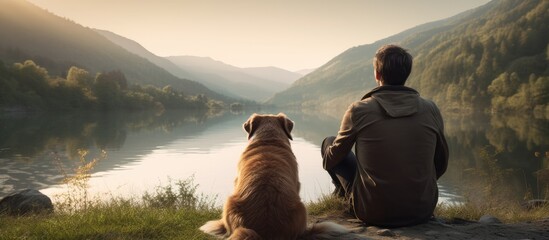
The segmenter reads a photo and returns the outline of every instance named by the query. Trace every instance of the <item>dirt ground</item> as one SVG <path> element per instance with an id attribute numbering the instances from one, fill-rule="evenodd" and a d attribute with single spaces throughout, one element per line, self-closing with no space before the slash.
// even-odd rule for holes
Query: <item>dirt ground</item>
<path id="1" fill-rule="evenodd" d="M 359 240 L 364 239 L 397 239 L 401 240 L 416 239 L 446 239 L 450 240 L 467 239 L 471 240 L 478 239 L 529 239 L 534 240 L 549 239 L 549 217 L 536 221 L 510 224 L 496 223 L 484 223 L 474 222 L 456 219 L 452 220 L 447 220 L 437 219 L 424 224 L 408 227 L 385 229 L 372 226 L 367 226 L 355 219 L 349 219 L 344 216 L 327 216 L 323 217 L 316 217 L 309 220 L 312 222 L 332 221 L 345 226 L 353 232 L 340 236 L 334 236 L 330 239 L 350 240 L 355 239 Z"/>

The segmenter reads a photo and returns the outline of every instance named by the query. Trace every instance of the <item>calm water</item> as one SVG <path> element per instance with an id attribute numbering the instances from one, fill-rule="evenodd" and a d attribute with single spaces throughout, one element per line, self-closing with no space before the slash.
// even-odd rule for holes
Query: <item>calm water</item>
<path id="1" fill-rule="evenodd" d="M 60 114 L 13 115 L 0 117 L 0 197 L 22 188 L 36 188 L 51 196 L 68 191 L 62 181 L 65 177 L 73 174 L 81 164 L 83 150 L 89 153 L 83 158 L 87 162 L 98 158 L 89 181 L 89 192 L 102 198 L 140 196 L 146 191 L 152 192 L 156 186 L 168 184 L 169 180 L 187 179 L 193 176 L 199 193 L 216 197 L 219 205 L 231 193 L 238 159 L 247 143 L 246 135 L 241 126 L 251 113 L 216 113 L 179 111 L 162 113 Z M 461 201 L 465 198 L 475 201 L 494 199 L 521 200 L 525 198 L 542 198 L 546 196 L 549 183 L 549 121 L 526 116 L 502 117 L 493 116 L 457 117 L 445 116 L 447 138 L 450 146 L 451 154 L 449 170 L 439 182 L 442 202 Z M 336 134 L 341 116 L 332 116 L 289 111 L 285 112 L 295 123 L 292 146 L 300 167 L 301 195 L 305 201 L 315 200 L 322 194 L 330 193 L 333 189 L 328 175 L 322 170 L 319 145 L 324 136 Z"/>

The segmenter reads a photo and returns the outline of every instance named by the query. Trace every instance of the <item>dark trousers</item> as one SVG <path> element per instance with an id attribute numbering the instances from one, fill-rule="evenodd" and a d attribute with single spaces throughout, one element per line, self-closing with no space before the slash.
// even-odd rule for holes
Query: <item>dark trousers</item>
<path id="1" fill-rule="evenodd" d="M 355 155 L 351 150 L 341 162 L 331 169 L 327 170 L 329 174 L 336 189 L 335 188 L 334 195 L 341 197 L 349 198 L 352 190 L 352 188 L 357 170 L 357 160 Z M 324 139 L 322 143 L 321 150 L 322 157 L 324 157 L 326 148 L 331 146 L 336 137 L 331 136 Z"/>

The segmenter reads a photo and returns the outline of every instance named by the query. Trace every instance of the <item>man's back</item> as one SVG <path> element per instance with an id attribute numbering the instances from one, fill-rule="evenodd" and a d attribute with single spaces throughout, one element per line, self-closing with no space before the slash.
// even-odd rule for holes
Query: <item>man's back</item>
<path id="1" fill-rule="evenodd" d="M 357 165 L 358 177 L 363 184 L 355 184 L 352 197 L 356 215 L 364 221 L 378 225 L 397 226 L 412 224 L 426 220 L 430 217 L 436 205 L 438 197 L 438 192 L 436 184 L 437 177 L 441 175 L 445 169 L 435 170 L 435 160 L 437 141 L 440 147 L 447 146 L 442 134 L 443 130 L 442 119 L 438 110 L 432 102 L 420 98 L 418 93 L 412 89 L 401 86 L 388 86 L 380 88 L 362 101 L 356 102 L 350 110 L 352 114 L 353 127 L 357 132 L 355 150 L 358 160 Z M 446 160 L 439 156 L 439 162 L 445 164 Z M 441 152 L 447 150 L 440 148 Z"/>
<path id="2" fill-rule="evenodd" d="M 399 226 L 410 225 L 426 221 L 431 217 L 438 200 L 437 180 L 446 170 L 448 159 L 448 148 L 443 132 L 443 122 L 439 110 L 433 102 L 422 99 L 416 90 L 403 86 L 412 70 L 413 57 L 404 49 L 395 45 L 384 45 L 377 51 L 373 62 L 375 79 L 379 87 L 372 90 L 359 101 L 350 106 L 343 117 L 337 137 L 326 137 L 322 144 L 323 167 L 330 175 L 336 187 L 335 193 L 339 196 L 350 197 L 355 216 L 369 224 L 384 226 Z M 354 144 L 356 156 L 351 151 Z"/>

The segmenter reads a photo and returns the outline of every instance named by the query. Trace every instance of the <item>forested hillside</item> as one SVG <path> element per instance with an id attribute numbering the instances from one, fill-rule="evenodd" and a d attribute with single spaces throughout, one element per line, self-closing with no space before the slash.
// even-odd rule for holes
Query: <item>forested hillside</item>
<path id="1" fill-rule="evenodd" d="M 537 0 L 520 1 L 506 0 L 498 0 L 448 19 L 419 26 L 375 43 L 351 48 L 304 78 L 300 79 L 287 90 L 276 95 L 269 102 L 274 104 L 325 109 L 335 109 L 340 113 L 345 110 L 348 104 L 361 98 L 361 96 L 376 85 L 373 77 L 372 58 L 377 48 L 383 44 L 396 43 L 410 50 L 414 58 L 414 66 L 407 85 L 418 89 L 423 96 L 435 100 L 443 110 L 466 112 L 491 110 L 496 111 L 527 111 L 549 116 L 549 23 L 549 1 Z"/>
<path id="2" fill-rule="evenodd" d="M 469 19 L 449 30 L 435 35 L 428 40 L 413 48 L 417 49 L 414 53 L 416 57 L 415 73 L 410 80 L 410 86 L 420 89 L 422 93 L 432 98 L 447 109 L 490 109 L 494 111 L 503 111 L 507 110 L 522 111 L 549 112 L 549 1 L 515 1 L 506 0 L 493 2 L 494 6 L 485 13 Z M 413 38 L 402 41 L 405 46 L 414 46 Z"/>
<path id="3" fill-rule="evenodd" d="M 184 94 L 168 86 L 161 89 L 153 86 L 144 86 L 128 83 L 124 73 L 117 71 L 105 72 L 94 74 L 74 66 L 69 69 L 66 77 L 50 76 L 46 68 L 37 65 L 31 59 L 21 63 L 16 63 L 11 66 L 6 66 L 0 61 L 0 110 L 15 111 L 58 110 L 138 110 L 191 109 L 221 108 L 224 103 L 210 99 L 202 94 L 193 96 Z"/>
<path id="4" fill-rule="evenodd" d="M 186 94 L 202 94 L 219 99 L 225 98 L 196 82 L 176 77 L 145 59 L 127 51 L 108 40 L 91 29 L 82 26 L 69 20 L 54 15 L 25 1 L 19 0 L 2 0 L 0 4 L 0 31 L 2 35 L 0 39 L 0 59 L 7 65 L 17 62 L 23 62 L 30 59 L 39 65 L 47 69 L 52 76 L 65 76 L 72 65 L 94 73 L 118 70 L 124 73 L 130 83 L 137 83 L 143 85 L 152 85 L 158 87 L 170 86 Z"/>

